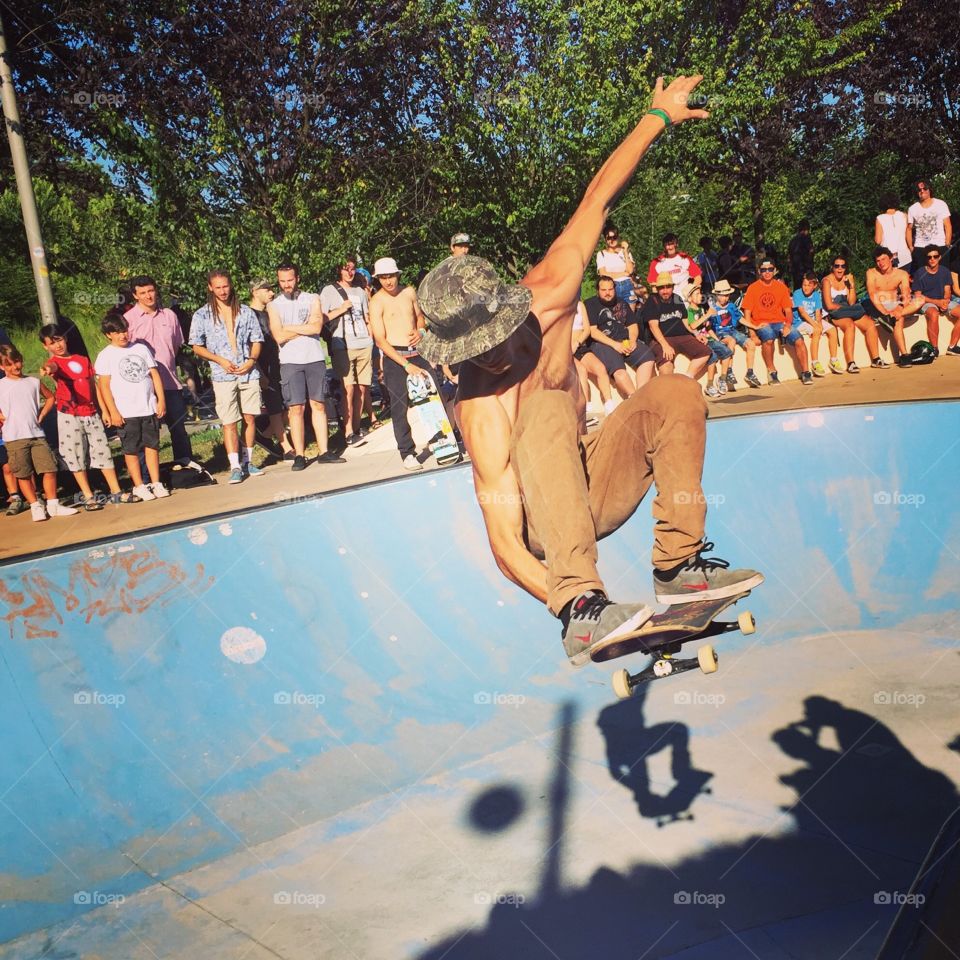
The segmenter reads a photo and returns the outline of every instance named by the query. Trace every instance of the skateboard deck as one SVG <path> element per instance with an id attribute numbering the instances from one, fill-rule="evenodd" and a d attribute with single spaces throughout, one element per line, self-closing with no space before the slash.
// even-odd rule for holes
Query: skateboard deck
<path id="1" fill-rule="evenodd" d="M 699 667 L 705 673 L 717 672 L 718 657 L 710 644 L 700 647 L 696 658 L 674 659 L 673 655 L 679 652 L 686 641 L 704 639 L 737 630 L 748 636 L 755 631 L 756 623 L 750 611 L 742 612 L 735 622 L 719 622 L 715 618 L 731 606 L 749 595 L 749 590 L 726 598 L 696 601 L 672 605 L 664 613 L 656 614 L 641 627 L 635 635 L 614 643 L 596 652 L 593 658 L 595 662 L 602 662 L 640 652 L 655 658 L 648 667 L 634 675 L 625 669 L 618 671 L 613 678 L 614 691 L 621 699 L 631 696 L 634 688 L 641 683 Z"/>
<path id="2" fill-rule="evenodd" d="M 460 450 L 444 406 L 436 390 L 433 380 L 417 376 L 410 376 L 407 381 L 408 396 L 410 401 L 410 408 L 419 419 L 429 439 L 429 446 L 438 464 L 445 465 L 458 462 L 461 458 Z"/>

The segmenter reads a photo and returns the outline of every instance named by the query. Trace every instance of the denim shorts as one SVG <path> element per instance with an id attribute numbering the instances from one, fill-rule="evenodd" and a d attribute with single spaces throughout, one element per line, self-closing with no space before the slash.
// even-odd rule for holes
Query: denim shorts
<path id="1" fill-rule="evenodd" d="M 733 351 L 726 345 L 722 341 L 710 338 L 707 342 L 707 345 L 710 349 L 711 354 L 709 364 L 712 365 L 720 361 L 733 358 Z"/>
<path id="2" fill-rule="evenodd" d="M 718 335 L 721 339 L 732 338 L 738 346 L 745 349 L 748 341 L 748 337 L 743 331 L 736 327 L 730 327 Z"/>
<path id="3" fill-rule="evenodd" d="M 792 345 L 802 338 L 802 334 L 797 330 L 795 326 L 791 326 L 790 332 L 784 336 L 783 329 L 783 323 L 776 323 L 772 324 L 765 324 L 757 328 L 756 331 L 758 337 L 762 343 L 773 341 L 781 337 L 785 343 Z"/>

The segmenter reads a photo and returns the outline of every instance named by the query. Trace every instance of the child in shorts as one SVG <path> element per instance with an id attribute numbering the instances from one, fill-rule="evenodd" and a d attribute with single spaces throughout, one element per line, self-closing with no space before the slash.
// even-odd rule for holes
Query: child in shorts
<path id="1" fill-rule="evenodd" d="M 819 279 L 815 273 L 807 272 L 803 277 L 801 288 L 792 292 L 794 321 L 796 328 L 800 333 L 810 335 L 811 339 L 810 354 L 813 360 L 811 367 L 814 377 L 826 377 L 826 370 L 819 361 L 819 346 L 821 337 L 825 334 L 828 340 L 830 356 L 830 368 L 835 372 L 841 368 L 838 358 L 838 335 L 836 327 L 824 313 Z"/>
<path id="2" fill-rule="evenodd" d="M 726 394 L 730 386 L 727 378 L 734 354 L 733 349 L 716 336 L 707 319 L 707 310 L 703 304 L 703 294 L 699 284 L 691 281 L 686 290 L 686 301 L 688 305 L 687 325 L 696 336 L 710 348 L 710 355 L 707 368 L 707 383 L 704 394 L 711 399 Z M 719 385 L 716 381 L 718 363 L 721 369 Z"/>
<path id="3" fill-rule="evenodd" d="M 732 351 L 739 345 L 745 352 L 747 369 L 752 372 L 757 343 L 738 326 L 743 316 L 738 306 L 730 300 L 735 291 L 732 285 L 727 280 L 721 280 L 714 285 L 713 292 L 714 299 L 706 313 L 706 317 L 714 334 Z M 724 378 L 729 390 L 735 390 L 738 381 L 729 367 Z"/>
<path id="4" fill-rule="evenodd" d="M 0 381 L 0 423 L 11 470 L 18 483 L 23 498 L 29 503 L 33 521 L 44 521 L 49 518 L 75 515 L 78 511 L 59 502 L 57 490 L 57 463 L 42 431 L 41 420 L 53 409 L 54 395 L 38 378 L 22 376 L 23 356 L 12 344 L 0 345 L 0 364 L 6 376 Z M 46 506 L 38 499 L 34 477 L 35 472 L 41 476 Z"/>
<path id="5" fill-rule="evenodd" d="M 116 314 L 108 314 L 101 323 L 101 329 L 111 343 L 96 357 L 95 370 L 104 406 L 104 420 L 108 426 L 116 427 L 120 436 L 125 463 L 133 484 L 133 495 L 140 500 L 150 500 L 171 496 L 160 480 L 159 469 L 159 420 L 166 413 L 164 392 L 154 356 L 143 342 L 130 343 L 126 318 Z M 149 484 L 144 483 L 138 454 L 142 451 L 144 455 L 150 480 Z"/>
<path id="6" fill-rule="evenodd" d="M 47 324 L 39 332 L 39 337 L 50 357 L 41 369 L 40 373 L 56 382 L 55 400 L 58 420 L 59 452 L 73 475 L 81 492 L 80 504 L 89 512 L 102 509 L 103 503 L 93 494 L 87 475 L 88 468 L 101 470 L 110 490 L 110 500 L 120 503 L 122 496 L 108 441 L 98 408 L 103 405 L 92 365 L 87 357 L 69 353 L 64 332 L 55 324 Z"/>

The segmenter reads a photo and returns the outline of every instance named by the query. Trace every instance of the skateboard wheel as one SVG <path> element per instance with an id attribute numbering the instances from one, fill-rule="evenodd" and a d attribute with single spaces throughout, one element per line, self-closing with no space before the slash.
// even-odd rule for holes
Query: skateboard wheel
<path id="1" fill-rule="evenodd" d="M 706 645 L 698 649 L 697 656 L 699 666 L 702 672 L 709 674 L 717 671 L 718 667 L 718 657 L 712 645 Z"/>
<path id="2" fill-rule="evenodd" d="M 632 695 L 633 691 L 629 683 L 629 672 L 625 669 L 620 669 L 615 672 L 612 677 L 612 685 L 615 695 L 621 700 L 629 699 Z"/>
<path id="3" fill-rule="evenodd" d="M 756 629 L 756 623 L 755 619 L 750 611 L 743 611 L 738 617 L 738 625 L 742 634 L 747 635 L 753 634 Z"/>

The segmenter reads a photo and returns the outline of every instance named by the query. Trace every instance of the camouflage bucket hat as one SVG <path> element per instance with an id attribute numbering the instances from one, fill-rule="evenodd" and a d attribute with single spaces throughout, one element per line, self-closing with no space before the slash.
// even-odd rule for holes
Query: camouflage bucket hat
<path id="1" fill-rule="evenodd" d="M 427 319 L 427 328 L 417 348 L 420 354 L 431 363 L 456 363 L 477 356 L 506 340 L 523 322 L 529 314 L 532 292 L 524 286 L 503 284 L 491 263 L 479 257 L 466 255 L 445 260 L 425 276 L 418 289 L 418 300 Z"/>

